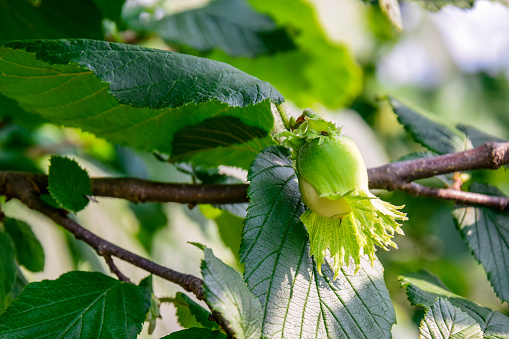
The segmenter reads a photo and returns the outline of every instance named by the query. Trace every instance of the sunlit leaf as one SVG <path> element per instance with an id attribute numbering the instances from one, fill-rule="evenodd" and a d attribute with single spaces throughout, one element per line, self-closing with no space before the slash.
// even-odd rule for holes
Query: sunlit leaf
<path id="1" fill-rule="evenodd" d="M 333 280 L 334 274 L 328 264 L 321 265 L 323 276 L 319 274 L 313 258 L 309 256 L 309 243 L 306 229 L 299 219 L 304 210 L 304 206 L 301 201 L 296 174 L 289 157 L 290 153 L 287 149 L 279 147 L 270 147 L 259 154 L 251 166 L 249 177 L 251 184 L 249 189 L 250 203 L 244 229 L 240 255 L 245 267 L 244 277 L 250 289 L 260 300 L 264 308 L 262 337 L 281 338 L 303 337 L 310 338 L 336 337 L 355 338 L 361 337 L 376 338 L 391 337 L 391 328 L 395 321 L 394 309 L 383 279 L 383 268 L 379 262 L 375 260 L 373 267 L 367 258 L 362 257 L 359 271 L 355 274 L 355 266 L 343 267 L 337 279 Z"/>
<path id="2" fill-rule="evenodd" d="M 218 311 L 227 321 L 238 339 L 250 338 L 254 339 L 260 337 L 262 326 L 262 308 L 259 301 L 247 287 L 240 274 L 217 258 L 209 248 L 204 248 L 205 257 L 202 262 L 201 269 L 204 281 L 204 290 L 206 298 L 215 311 Z"/>
<path id="3" fill-rule="evenodd" d="M 466 338 L 479 339 L 483 339 L 483 334 L 479 325 L 469 315 L 453 305 L 446 299 L 438 298 L 434 305 L 428 309 L 423 320 L 422 320 L 420 328 L 420 338 L 427 339 L 462 339 Z"/>

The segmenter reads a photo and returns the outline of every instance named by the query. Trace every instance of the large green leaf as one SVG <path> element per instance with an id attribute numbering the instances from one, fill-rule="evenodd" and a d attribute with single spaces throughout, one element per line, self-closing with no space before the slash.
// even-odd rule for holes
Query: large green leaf
<path id="1" fill-rule="evenodd" d="M 509 317 L 499 312 L 483 307 L 448 290 L 438 278 L 427 271 L 418 271 L 420 272 L 406 274 L 399 277 L 402 286 L 407 288 L 407 292 L 408 298 L 413 305 L 419 305 L 428 308 L 435 303 L 437 298 L 445 298 L 454 306 L 459 308 L 475 320 L 479 325 L 487 338 L 509 338 Z"/>
<path id="2" fill-rule="evenodd" d="M 24 266 L 29 270 L 33 272 L 41 272 L 44 268 L 45 257 L 43 248 L 39 241 L 28 224 L 22 221 L 6 217 L 3 221 L 5 231 L 11 238 L 15 248 L 16 258 L 19 264 Z"/>
<path id="3" fill-rule="evenodd" d="M 211 304 L 214 310 L 220 312 L 227 321 L 238 339 L 251 338 L 255 339 L 260 338 L 262 323 L 262 309 L 259 301 L 247 287 L 240 274 L 217 258 L 209 248 L 204 248 L 205 256 L 201 266 L 201 269 L 204 281 L 204 290 L 207 301 Z"/>
<path id="4" fill-rule="evenodd" d="M 148 289 L 122 282 L 99 273 L 74 271 L 65 274 L 56 280 L 47 280 L 29 284 L 18 297 L 0 317 L 0 338 L 34 338 L 43 335 L 48 337 L 111 338 L 136 338 L 137 334 L 141 331 L 145 316 L 150 307 L 151 297 Z"/>
<path id="5" fill-rule="evenodd" d="M 271 142 L 269 134 L 274 124 L 269 102 L 281 103 L 283 99 L 277 90 L 269 84 L 225 64 L 202 58 L 171 52 L 128 45 L 89 40 L 38 40 L 11 43 L 0 49 L 0 93 L 17 101 L 20 107 L 29 112 L 35 113 L 50 122 L 83 129 L 113 142 L 149 151 L 157 150 L 169 154 L 178 154 L 178 161 L 188 161 L 206 166 L 231 165 L 247 168 L 257 152 Z M 179 138 L 190 132 L 197 133 L 201 133 L 197 145 L 184 142 L 180 143 L 175 134 L 180 132 Z M 226 124 L 230 129 L 226 132 L 219 127 Z"/>
<path id="6" fill-rule="evenodd" d="M 484 268 L 487 274 L 489 280 L 499 298 L 504 301 L 509 301 L 509 212 L 503 212 L 487 208 L 470 206 L 468 207 L 458 207 L 452 212 L 457 226 L 462 236 L 473 253 L 475 258 Z M 478 183 L 470 185 L 469 190 L 476 193 L 506 197 L 503 193 L 494 187 Z"/>
<path id="7" fill-rule="evenodd" d="M 16 274 L 15 251 L 11 240 L 9 236 L 5 232 L 0 232 L 0 315 L 6 306 L 7 298 L 12 288 L 15 281 Z"/>
<path id="8" fill-rule="evenodd" d="M 226 62 L 248 73 L 270 82 L 287 98 L 291 100 L 301 107 L 306 107 L 320 104 L 333 108 L 346 105 L 358 94 L 362 85 L 362 77 L 361 70 L 346 47 L 329 42 L 317 19 L 313 8 L 304 0 L 249 0 L 252 6 L 261 13 L 267 14 L 275 21 L 278 26 L 294 33 L 293 41 L 296 48 L 291 50 L 276 53 L 272 55 L 261 55 L 254 59 L 242 58 L 234 58 L 216 50 L 207 56 L 213 59 Z"/>
<path id="9" fill-rule="evenodd" d="M 217 330 L 211 330 L 207 328 L 191 328 L 187 329 L 171 333 L 171 334 L 163 337 L 160 339 L 223 339 L 228 338 L 224 334 Z"/>
<path id="10" fill-rule="evenodd" d="M 189 46 L 200 51 L 209 51 L 215 48 L 219 48 L 229 55 L 236 57 L 254 57 L 258 55 L 288 50 L 295 48 L 291 39 L 283 29 L 278 29 L 270 17 L 255 12 L 245 0 L 216 0 L 208 3 L 204 6 L 176 13 L 169 14 L 155 21 L 140 20 L 140 15 L 134 20 L 130 21 L 134 28 L 156 32 L 165 41 L 173 45 L 177 44 Z M 131 9 L 130 11 L 136 12 L 140 9 Z"/>
<path id="11" fill-rule="evenodd" d="M 432 151 L 441 154 L 460 152 L 468 149 L 472 147 L 471 143 L 464 133 L 458 130 L 453 126 L 449 126 L 435 118 L 432 118 L 430 114 L 411 108 L 394 98 L 390 98 L 390 102 L 397 116 L 399 121 L 404 127 L 407 132 L 418 142 Z"/>
<path id="12" fill-rule="evenodd" d="M 446 299 L 438 298 L 434 305 L 428 309 L 421 323 L 420 330 L 420 338 L 427 339 L 462 339 L 466 338 L 479 339 L 483 339 L 483 334 L 479 325 L 466 313 L 455 307 Z"/>
<path id="13" fill-rule="evenodd" d="M 38 5 L 33 4 L 36 1 L 24 0 L 0 0 L 0 41 L 23 39 L 48 38 L 86 38 L 101 39 L 103 36 L 101 28 L 101 15 L 98 9 L 92 0 L 76 0 L 72 1 L 60 0 L 47 0 L 39 1 Z"/>
<path id="14" fill-rule="evenodd" d="M 309 244 L 307 232 L 299 218 L 304 211 L 304 206 L 301 201 L 296 174 L 289 159 L 290 153 L 287 149 L 280 147 L 270 147 L 259 154 L 251 166 L 249 177 L 251 184 L 249 189 L 250 203 L 244 229 L 240 255 L 245 267 L 244 278 L 253 292 L 260 300 L 264 308 L 262 336 L 273 338 L 292 338 L 296 337 L 317 338 L 387 338 L 391 337 L 391 328 L 395 321 L 395 313 L 383 277 L 383 266 L 376 260 L 373 266 L 363 256 L 359 271 L 355 274 L 355 266 L 343 267 L 337 279 L 333 281 L 333 273 L 328 263 L 322 266 L 323 277 L 317 270 L 316 264 L 309 254 Z"/>

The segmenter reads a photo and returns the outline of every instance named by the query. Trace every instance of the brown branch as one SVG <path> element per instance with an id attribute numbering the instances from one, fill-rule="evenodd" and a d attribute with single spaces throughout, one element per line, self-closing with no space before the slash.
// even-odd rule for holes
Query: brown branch
<path id="1" fill-rule="evenodd" d="M 150 260 L 140 256 L 109 242 L 89 231 L 72 219 L 67 216 L 63 210 L 57 209 L 50 206 L 39 199 L 41 189 L 37 180 L 41 179 L 40 175 L 32 175 L 24 173 L 6 172 L 0 172 L 0 193 L 9 197 L 18 199 L 31 209 L 38 211 L 48 217 L 74 235 L 78 240 L 82 240 L 94 249 L 98 255 L 105 257 L 106 261 L 113 256 L 121 259 L 145 270 L 164 279 L 179 285 L 187 291 L 195 294 L 198 299 L 206 302 L 204 292 L 202 287 L 203 281 L 199 278 L 192 275 L 181 273 L 160 265 Z M 224 318 L 216 312 L 212 311 L 212 313 L 219 324 L 225 331 L 229 337 L 233 337 L 233 332 Z"/>
<path id="2" fill-rule="evenodd" d="M 509 199 L 504 197 L 492 196 L 476 193 L 460 191 L 450 188 L 433 188 L 424 186 L 413 182 L 402 186 L 399 186 L 398 189 L 414 196 L 435 198 L 454 201 L 461 204 L 474 205 L 479 205 L 504 211 L 509 211 Z"/>
<path id="3" fill-rule="evenodd" d="M 490 142 L 467 151 L 428 158 L 391 163 L 386 165 L 368 170 L 369 182 L 370 188 L 393 190 L 397 190 L 402 184 L 420 179 L 433 177 L 437 175 L 458 172 L 481 169 L 497 169 L 504 165 L 509 164 L 509 143 L 500 143 Z"/>
<path id="4" fill-rule="evenodd" d="M 411 191 L 405 187 L 414 180 L 432 177 L 441 174 L 480 169 L 496 169 L 509 163 L 509 143 L 497 143 L 491 142 L 467 151 L 428 158 L 391 163 L 386 165 L 368 170 L 370 189 L 405 190 L 409 193 L 416 195 L 415 190 Z M 214 204 L 243 203 L 248 201 L 247 194 L 248 184 L 222 185 L 205 185 L 169 183 L 156 182 L 133 178 L 94 178 L 92 182 L 94 196 L 119 198 L 135 202 L 171 202 L 193 204 Z M 0 172 L 0 186 L 7 181 L 16 181 L 29 178 L 39 193 L 47 193 L 48 180 L 46 175 L 20 172 Z M 475 198 L 469 204 L 479 204 L 483 206 L 494 206 Z M 421 189 L 418 194 L 433 197 L 439 197 L 434 193 L 425 193 Z M 470 195 L 466 194 L 460 200 L 468 205 Z M 441 199 L 458 200 L 448 195 L 443 195 Z"/>

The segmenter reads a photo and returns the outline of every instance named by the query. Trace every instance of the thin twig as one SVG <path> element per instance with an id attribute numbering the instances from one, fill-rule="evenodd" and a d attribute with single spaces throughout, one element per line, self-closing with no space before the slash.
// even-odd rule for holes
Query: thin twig
<path id="1" fill-rule="evenodd" d="M 129 283 L 131 283 L 130 279 L 123 274 L 118 268 L 113 261 L 112 257 L 109 255 L 105 254 L 103 256 L 111 272 L 117 276 L 120 280 Z"/>
<path id="2" fill-rule="evenodd" d="M 433 188 L 414 183 L 409 183 L 398 188 L 398 189 L 414 196 L 435 198 L 454 201 L 461 204 L 474 205 L 478 205 L 504 211 L 509 211 L 509 199 L 504 197 L 492 196 L 476 193 L 460 191 L 450 188 Z"/>

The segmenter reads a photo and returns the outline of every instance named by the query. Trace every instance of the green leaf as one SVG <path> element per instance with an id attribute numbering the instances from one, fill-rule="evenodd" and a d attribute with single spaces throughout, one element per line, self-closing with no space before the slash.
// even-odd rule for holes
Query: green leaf
<path id="1" fill-rule="evenodd" d="M 452 212 L 458 229 L 476 259 L 484 268 L 487 274 L 489 280 L 499 298 L 504 301 L 509 301 L 509 212 L 497 211 L 493 209 L 469 206 L 470 207 L 458 207 Z M 494 187 L 478 183 L 474 183 L 468 188 L 471 192 L 490 195 L 506 197 L 503 193 Z"/>
<path id="2" fill-rule="evenodd" d="M 92 188 L 90 179 L 86 170 L 80 167 L 76 161 L 66 157 L 56 156 L 51 156 L 48 178 L 49 185 L 48 189 L 52 197 L 64 208 L 76 212 L 80 211 L 88 204 L 89 200 L 87 197 L 92 195 Z"/>
<path id="3" fill-rule="evenodd" d="M 268 136 L 273 127 L 274 123 L 269 101 L 279 103 L 284 100 L 277 90 L 269 84 L 225 64 L 206 59 L 171 52 L 128 45 L 89 40 L 48 40 L 10 43 L 8 47 L 0 48 L 0 93 L 17 101 L 20 107 L 53 123 L 83 129 L 113 142 L 147 151 L 157 151 L 171 155 L 176 154 L 179 160 L 210 167 L 220 164 L 247 167 L 256 153 L 272 142 Z M 175 134 L 184 129 L 179 138 L 186 132 L 201 130 L 201 139 L 205 138 L 216 147 L 211 148 L 201 141 L 198 148 L 193 145 L 179 143 Z M 218 121 L 229 125 L 228 134 L 218 127 Z M 183 147 L 175 149 L 174 142 Z"/>
<path id="4" fill-rule="evenodd" d="M 354 275 L 355 266 L 343 267 L 337 279 L 333 281 L 333 273 L 327 262 L 322 267 L 323 276 L 319 274 L 314 261 L 309 255 L 309 244 L 307 232 L 299 218 L 305 208 L 301 201 L 295 170 L 293 169 L 289 150 L 282 147 L 270 147 L 258 155 L 251 167 L 249 174 L 250 186 L 249 190 L 250 202 L 243 232 L 243 240 L 240 253 L 242 261 L 245 265 L 244 278 L 252 292 L 259 298 L 264 309 L 262 337 L 304 337 L 311 338 L 336 337 L 355 338 L 363 337 L 372 338 L 387 338 L 391 336 L 391 328 L 396 319 L 391 300 L 383 279 L 383 268 L 377 260 L 373 265 L 363 256 L 359 271 Z"/>
<path id="5" fill-rule="evenodd" d="M 178 320 L 179 324 L 184 328 L 201 327 L 212 329 L 219 329 L 219 328 L 216 322 L 209 320 L 210 313 L 205 309 L 186 295 L 178 291 L 173 302 L 177 310 L 176 313 Z"/>
<path id="6" fill-rule="evenodd" d="M 19 264 L 24 266 L 29 270 L 33 272 L 41 272 L 44 268 L 45 257 L 43 248 L 39 241 L 28 224 L 22 221 L 10 218 L 4 218 L 4 228 L 6 233 L 10 236 L 13 241 L 17 260 Z"/>
<path id="7" fill-rule="evenodd" d="M 122 282 L 99 273 L 74 271 L 65 274 L 56 280 L 46 280 L 29 284 L 19 296 L 0 317 L 0 338 L 34 338 L 42 335 L 56 337 L 109 338 L 136 338 L 137 334 L 141 331 L 145 316 L 150 307 L 150 293 L 148 289 Z"/>
<path id="8" fill-rule="evenodd" d="M 482 131 L 474 127 L 461 124 L 455 126 L 458 130 L 462 131 L 471 142 L 473 147 L 477 147 L 485 143 L 490 142 L 505 142 L 509 141 L 489 134 Z"/>
<path id="9" fill-rule="evenodd" d="M 6 306 L 7 298 L 14 284 L 16 276 L 16 268 L 14 247 L 10 238 L 6 233 L 0 231 L 0 315 Z"/>
<path id="10" fill-rule="evenodd" d="M 171 333 L 171 334 L 161 338 L 162 339 L 224 339 L 228 337 L 219 331 L 215 330 L 211 330 L 206 328 L 191 328 L 187 329 Z"/>
<path id="11" fill-rule="evenodd" d="M 169 44 L 180 44 L 188 46 L 200 51 L 209 51 L 215 48 L 219 48 L 229 55 L 235 57 L 254 57 L 258 55 L 288 50 L 295 48 L 291 39 L 284 29 L 278 29 L 270 17 L 255 12 L 245 0 L 217 0 L 208 3 L 204 6 L 173 14 L 167 15 L 156 21 L 143 24 L 141 20 L 137 20 L 135 28 L 153 31 Z"/>
<path id="12" fill-rule="evenodd" d="M 447 125 L 440 121 L 436 118 L 432 118 L 430 114 L 409 107 L 398 100 L 393 98 L 389 98 L 391 104 L 397 116 L 399 121 L 404 127 L 407 132 L 418 142 L 432 151 L 440 154 L 453 153 L 463 151 L 472 148 L 472 146 L 466 135 L 455 128 Z"/>
<path id="13" fill-rule="evenodd" d="M 434 305 L 428 309 L 421 323 L 420 330 L 420 336 L 424 339 L 461 339 L 466 338 L 479 339 L 483 339 L 483 334 L 479 325 L 466 313 L 455 307 L 446 299 L 438 298 Z"/>
<path id="14" fill-rule="evenodd" d="M 296 48 L 291 50 L 279 52 L 272 55 L 261 55 L 254 59 L 231 57 L 220 51 L 215 51 L 207 55 L 209 58 L 226 62 L 248 73 L 270 82 L 287 98 L 292 100 L 298 107 L 307 107 L 319 104 L 333 108 L 345 106 L 359 93 L 362 86 L 362 72 L 352 55 L 346 47 L 329 42 L 318 21 L 314 10 L 306 0 L 249 0 L 250 4 L 259 12 L 268 15 L 275 21 L 277 26 L 293 33 L 293 42 Z"/>
<path id="15" fill-rule="evenodd" d="M 509 337 L 509 317 L 499 312 L 481 306 L 471 301 L 453 293 L 446 288 L 437 276 L 423 270 L 415 273 L 404 274 L 399 277 L 402 287 L 406 287 L 408 298 L 413 305 L 419 305 L 428 308 L 434 304 L 437 298 L 445 298 L 454 306 L 459 308 L 475 320 L 479 325 L 487 338 L 505 338 Z"/>
<path id="16" fill-rule="evenodd" d="M 23 0 L 4 0 L 0 2 L 0 41 L 23 39 L 48 38 L 88 38 L 101 39 L 103 36 L 101 28 L 101 16 L 99 11 L 92 0 L 77 0 L 73 1 L 59 0 L 48 0 L 40 1 L 38 5 L 34 5 L 31 1 Z"/>
<path id="17" fill-rule="evenodd" d="M 202 262 L 201 269 L 204 281 L 204 292 L 207 300 L 215 311 L 220 312 L 228 322 L 237 339 L 250 338 L 260 338 L 262 325 L 262 308 L 259 301 L 247 287 L 240 274 L 217 258 L 209 248 L 204 249 L 205 256 Z"/>

